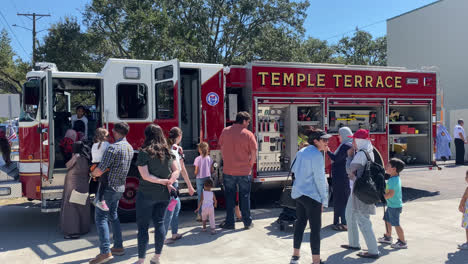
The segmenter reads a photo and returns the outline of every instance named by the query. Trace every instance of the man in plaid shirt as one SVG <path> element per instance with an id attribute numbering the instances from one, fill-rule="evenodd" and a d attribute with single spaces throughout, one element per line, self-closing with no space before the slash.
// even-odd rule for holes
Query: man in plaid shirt
<path id="1" fill-rule="evenodd" d="M 96 207 L 95 214 L 95 220 L 100 242 L 100 254 L 90 261 L 91 264 L 102 263 L 106 262 L 113 258 L 113 255 L 124 255 L 125 251 L 123 247 L 123 243 L 120 223 L 117 212 L 118 207 L 118 203 L 124 192 L 126 179 L 130 167 L 134 152 L 132 147 L 125 138 L 129 131 L 129 127 L 126 122 L 116 123 L 112 131 L 115 139 L 115 143 L 109 146 L 104 154 L 101 162 L 97 168 L 91 173 L 93 177 L 101 177 L 107 169 L 109 169 L 107 182 L 107 186 L 104 192 L 104 199 L 109 208 L 109 212 L 101 210 Z M 109 220 L 112 224 L 114 247 L 110 249 Z"/>

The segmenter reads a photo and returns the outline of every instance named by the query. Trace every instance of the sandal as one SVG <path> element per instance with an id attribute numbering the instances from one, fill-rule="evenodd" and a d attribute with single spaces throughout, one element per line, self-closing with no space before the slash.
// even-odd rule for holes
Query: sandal
<path id="1" fill-rule="evenodd" d="M 341 225 L 334 225 L 333 224 L 332 229 L 336 231 L 341 231 L 340 226 Z"/>
<path id="2" fill-rule="evenodd" d="M 348 231 L 347 227 L 345 225 L 341 224 L 338 226 L 339 231 L 343 231 L 341 232 L 345 231 Z"/>
<path id="3" fill-rule="evenodd" d="M 377 259 L 379 258 L 379 254 L 371 254 L 367 252 L 360 252 L 356 255 L 363 258 L 368 258 Z"/>
<path id="4" fill-rule="evenodd" d="M 359 247 L 353 247 L 349 245 L 341 245 L 341 247 L 349 250 L 361 250 L 361 248 Z"/>
<path id="5" fill-rule="evenodd" d="M 171 238 L 169 238 L 165 240 L 164 243 L 165 244 L 167 245 L 175 243 L 175 240 Z"/>

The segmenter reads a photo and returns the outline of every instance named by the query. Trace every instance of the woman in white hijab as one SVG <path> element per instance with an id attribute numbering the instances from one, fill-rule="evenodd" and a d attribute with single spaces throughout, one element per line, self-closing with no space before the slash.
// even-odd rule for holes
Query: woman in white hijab
<path id="1" fill-rule="evenodd" d="M 327 151 L 327 153 L 332 162 L 331 167 L 331 177 L 332 179 L 331 184 L 333 192 L 333 204 L 334 212 L 333 229 L 337 231 L 347 231 L 347 224 L 345 215 L 345 211 L 350 192 L 350 183 L 346 168 L 347 154 L 348 150 L 352 148 L 352 143 L 353 139 L 347 136 L 352 136 L 352 131 L 347 127 L 343 127 L 339 129 L 339 139 L 341 143 L 335 151 L 336 152 Z"/>
<path id="2" fill-rule="evenodd" d="M 376 208 L 374 204 L 367 204 L 358 199 L 351 190 L 346 209 L 346 217 L 348 225 L 348 238 L 349 244 L 340 246 L 350 250 L 360 250 L 358 226 L 364 238 L 368 248 L 368 252 L 359 252 L 358 256 L 366 258 L 379 258 L 379 253 L 377 243 L 370 219 L 370 215 L 375 215 L 375 210 Z M 350 138 L 353 138 L 353 148 L 348 151 L 348 158 L 346 168 L 350 179 L 353 183 L 356 178 L 362 177 L 367 162 L 367 158 L 364 152 L 368 153 L 372 161 L 374 160 L 373 147 L 369 137 L 369 131 L 364 129 L 360 129 Z"/>

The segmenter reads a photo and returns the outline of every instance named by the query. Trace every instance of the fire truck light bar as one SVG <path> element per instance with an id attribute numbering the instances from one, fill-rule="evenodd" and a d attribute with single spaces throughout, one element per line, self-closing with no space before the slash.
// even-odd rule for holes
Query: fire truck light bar
<path id="1" fill-rule="evenodd" d="M 0 196 L 7 196 L 11 194 L 11 188 L 9 187 L 0 187 Z"/>
<path id="2" fill-rule="evenodd" d="M 123 74 L 125 79 L 140 79 L 140 68 L 138 67 L 124 67 L 124 71 Z"/>

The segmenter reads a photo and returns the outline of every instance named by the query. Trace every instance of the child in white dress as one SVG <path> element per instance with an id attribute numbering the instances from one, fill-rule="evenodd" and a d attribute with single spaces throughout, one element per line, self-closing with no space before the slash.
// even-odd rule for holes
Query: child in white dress
<path id="1" fill-rule="evenodd" d="M 213 186 L 213 182 L 211 178 L 205 181 L 204 186 L 203 192 L 198 207 L 195 211 L 197 214 L 200 209 L 201 206 L 202 210 L 202 217 L 203 231 L 206 231 L 206 226 L 207 218 L 209 218 L 209 221 L 211 230 L 211 234 L 215 234 L 216 233 L 215 226 L 215 219 L 214 210 L 217 206 L 217 201 L 215 196 L 211 189 Z"/>

